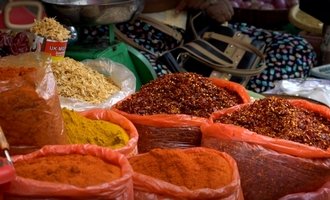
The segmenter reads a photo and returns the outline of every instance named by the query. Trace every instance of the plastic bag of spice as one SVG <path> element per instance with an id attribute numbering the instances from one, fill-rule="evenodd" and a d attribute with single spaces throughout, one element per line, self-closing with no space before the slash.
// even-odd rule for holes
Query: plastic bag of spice
<path id="1" fill-rule="evenodd" d="M 80 113 L 80 114 L 90 119 L 97 120 L 103 120 L 111 122 L 118 125 L 124 129 L 129 136 L 129 140 L 127 144 L 123 147 L 116 149 L 113 151 L 117 151 L 127 156 L 132 156 L 137 154 L 138 153 L 137 148 L 138 137 L 138 133 L 135 127 L 131 121 L 130 121 L 125 117 L 113 111 L 105 109 L 93 109 L 81 112 Z"/>
<path id="2" fill-rule="evenodd" d="M 10 154 L 21 154 L 28 153 L 41 147 L 48 144 L 67 144 L 66 136 L 64 133 L 63 121 L 61 111 L 55 80 L 50 67 L 50 58 L 47 54 L 41 53 L 27 53 L 14 56 L 8 56 L 0 59 L 0 124 L 11 147 Z"/>
<path id="3" fill-rule="evenodd" d="M 102 179 L 108 172 L 101 171 L 105 169 L 95 162 L 86 164 L 76 160 L 72 161 L 68 160 L 64 160 L 60 162 L 49 160 L 48 163 L 44 162 L 42 168 L 40 165 L 40 171 L 49 170 L 45 172 L 38 172 L 38 168 L 36 168 L 34 173 L 29 173 L 30 176 L 41 176 L 45 173 L 49 181 L 38 181 L 41 179 L 31 178 L 24 178 L 18 175 L 16 177 L 4 191 L 4 199 L 12 200 L 19 199 L 76 199 L 93 200 L 97 199 L 126 200 L 133 200 L 134 196 L 133 192 L 132 169 L 127 159 L 124 155 L 107 148 L 103 148 L 95 145 L 85 145 L 48 145 L 39 150 L 29 154 L 16 156 L 13 158 L 14 166 L 21 162 L 27 162 L 32 161 L 33 164 L 27 165 L 25 167 L 37 167 L 33 160 L 40 158 L 52 156 L 59 156 L 63 157 L 69 155 L 88 155 L 100 159 L 106 163 L 120 167 L 121 176 L 114 180 L 95 185 L 84 187 L 79 187 L 73 184 L 73 182 L 78 182 L 88 185 L 88 182 L 84 182 L 85 178 L 83 178 L 87 172 L 91 173 L 92 179 L 86 179 L 86 181 L 94 181 Z M 72 184 L 63 183 L 59 180 L 67 179 L 71 179 Z M 66 173 L 73 173 L 70 176 Z M 94 172 L 89 172 L 92 168 Z"/>
<path id="4" fill-rule="evenodd" d="M 71 70 L 65 70 L 66 66 L 66 57 L 61 64 L 57 63 L 56 76 L 63 86 L 63 93 L 67 93 L 65 95 L 61 95 L 60 98 L 61 106 L 80 111 L 97 108 L 108 108 L 129 95 L 135 92 L 136 86 L 136 79 L 133 73 L 123 65 L 106 58 L 88 59 L 81 62 L 77 61 L 76 62 L 84 65 L 84 66 L 89 68 L 84 74 L 82 70 L 75 70 L 69 74 Z M 100 77 L 97 81 L 92 79 L 94 75 L 92 71 L 99 73 L 99 76 L 103 76 L 106 80 L 110 80 L 109 84 L 114 86 L 109 88 L 102 86 L 106 85 L 100 81 Z M 75 93 L 76 90 L 80 92 L 84 91 L 86 92 L 77 96 Z M 102 98 L 105 94 L 102 93 L 110 94 L 106 98 Z M 67 83 L 64 81 L 66 80 L 70 81 Z M 68 66 L 66 67 L 72 68 L 72 66 Z M 98 83 L 103 85 L 95 85 Z M 95 100 L 95 102 L 91 102 L 91 100 Z M 89 99 L 88 101 L 82 99 Z M 71 76 L 70 80 L 67 79 Z M 100 103 L 99 100 L 103 100 Z"/>
<path id="5" fill-rule="evenodd" d="M 176 74 L 166 75 L 143 86 L 140 91 L 128 97 L 114 105 L 111 109 L 123 115 L 133 122 L 139 133 L 138 152 L 143 153 L 155 148 L 187 148 L 200 146 L 201 140 L 201 135 L 200 126 L 208 121 L 209 115 L 217 108 L 240 104 L 250 102 L 250 98 L 244 87 L 236 83 L 220 79 L 212 78 L 207 78 L 191 73 L 174 73 Z M 146 114 L 148 108 L 148 113 L 156 113 L 154 114 Z M 230 97 L 225 96 L 230 94 Z M 238 101 L 231 101 L 234 99 Z"/>
<path id="6" fill-rule="evenodd" d="M 322 187 L 315 191 L 303 193 L 290 194 L 283 197 L 278 200 L 326 200 L 330 199 L 330 182 L 325 183 Z"/>
<path id="7" fill-rule="evenodd" d="M 212 123 L 201 126 L 202 136 L 202 146 L 216 149 L 227 153 L 233 157 L 237 162 L 240 173 L 244 198 L 248 200 L 270 200 L 277 199 L 286 195 L 295 193 L 315 191 L 325 183 L 330 180 L 330 147 L 326 150 L 312 146 L 288 140 L 275 138 L 262 135 L 232 124 Z M 324 106 L 316 104 L 303 100 L 288 100 L 291 105 L 311 111 L 329 120 L 330 118 L 330 109 Z M 215 121 L 225 114 L 232 113 L 252 104 L 246 104 L 237 106 L 217 112 L 212 115 L 212 120 Z M 301 127 L 306 125 L 306 121 L 302 121 Z M 251 117 L 249 123 L 254 123 Z"/>
<path id="8" fill-rule="evenodd" d="M 206 148 L 199 147 L 184 149 L 154 149 L 146 153 L 137 155 L 128 159 L 134 171 L 133 175 L 134 193 L 135 200 L 141 200 L 186 199 L 195 200 L 224 199 L 243 200 L 242 191 L 240 183 L 240 178 L 235 160 L 232 157 L 225 153 Z"/>

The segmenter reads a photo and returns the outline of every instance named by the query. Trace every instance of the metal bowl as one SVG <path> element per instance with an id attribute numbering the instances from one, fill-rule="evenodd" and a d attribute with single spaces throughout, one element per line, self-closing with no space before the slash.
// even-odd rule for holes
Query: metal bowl
<path id="1" fill-rule="evenodd" d="M 44 6 L 46 13 L 48 17 L 56 17 L 56 20 L 65 25 L 71 26 L 88 25 L 106 25 L 110 24 L 123 22 L 128 21 L 133 17 L 141 12 L 143 8 L 144 2 L 143 0 L 41 0 Z"/>

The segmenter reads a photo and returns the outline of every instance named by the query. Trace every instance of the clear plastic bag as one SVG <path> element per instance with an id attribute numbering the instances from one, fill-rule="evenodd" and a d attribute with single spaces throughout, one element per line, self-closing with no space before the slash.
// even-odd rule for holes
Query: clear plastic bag
<path id="1" fill-rule="evenodd" d="M 21 154 L 28 153 L 49 144 L 67 144 L 66 134 L 64 132 L 64 125 L 59 98 L 57 91 L 55 78 L 51 72 L 51 61 L 49 55 L 42 53 L 27 53 L 14 56 L 8 56 L 0 59 L 0 123 L 10 145 L 10 154 Z"/>
<path id="2" fill-rule="evenodd" d="M 326 105 L 330 106 L 330 80 L 321 79 L 313 78 L 308 78 L 306 79 L 294 79 L 282 80 L 275 83 L 275 87 L 272 89 L 265 92 L 265 94 L 283 94 L 290 95 L 299 96 L 311 99 L 317 101 L 321 102 Z"/>
<path id="3" fill-rule="evenodd" d="M 99 104 L 94 104 L 84 101 L 72 98 L 60 97 L 61 106 L 78 111 L 82 111 L 95 108 L 108 108 L 129 95 L 135 92 L 136 86 L 136 79 L 133 73 L 127 68 L 121 64 L 106 58 L 100 58 L 96 59 L 90 59 L 81 61 L 86 65 L 92 69 L 110 78 L 121 90 L 112 95 L 105 101 Z"/>

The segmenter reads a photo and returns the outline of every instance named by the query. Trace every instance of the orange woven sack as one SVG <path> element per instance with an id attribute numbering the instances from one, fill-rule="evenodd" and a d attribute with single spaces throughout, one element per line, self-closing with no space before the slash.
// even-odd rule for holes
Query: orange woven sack
<path id="1" fill-rule="evenodd" d="M 270 200 L 277 199 L 286 195 L 296 193 L 314 191 L 330 180 L 330 148 L 326 150 L 310 146 L 287 140 L 272 138 L 258 134 L 241 127 L 229 124 L 215 123 L 210 123 L 201 126 L 202 136 L 202 146 L 216 149 L 227 153 L 233 157 L 237 162 L 241 178 L 243 192 L 245 200 Z M 330 108 L 303 100 L 290 100 L 290 103 L 295 106 L 305 108 L 329 119 L 330 119 Z M 232 112 L 248 104 L 237 106 L 217 112 L 212 115 L 212 120 L 216 119 L 223 114 Z"/>
<path id="2" fill-rule="evenodd" d="M 107 148 L 99 147 L 100 146 L 86 144 L 86 145 L 74 144 L 76 145 L 53 145 L 45 146 L 39 150 L 29 154 L 16 156 L 13 159 L 14 162 L 26 161 L 37 158 L 52 155 L 66 155 L 70 154 L 91 155 L 117 166 L 121 168 L 121 177 L 113 181 L 93 186 L 89 186 L 84 188 L 69 184 L 50 182 L 41 181 L 25 178 L 18 176 L 5 188 L 4 195 L 4 199 L 22 199 L 58 199 L 56 200 L 65 199 L 93 200 L 97 199 L 126 200 L 134 200 L 133 191 L 133 183 L 132 179 L 133 171 L 127 159 L 124 155 Z M 103 172 L 94 172 L 98 174 Z"/>
<path id="3" fill-rule="evenodd" d="M 129 137 L 130 138 L 127 144 L 123 147 L 118 149 L 114 149 L 114 151 L 117 151 L 127 156 L 130 156 L 135 155 L 138 153 L 137 148 L 138 137 L 138 133 L 133 123 L 130 121 L 125 117 L 115 112 L 108 109 L 91 109 L 86 111 L 78 112 L 82 115 L 90 119 L 99 120 L 109 121 L 110 122 L 118 125 L 125 130 Z"/>
<path id="4" fill-rule="evenodd" d="M 222 187 L 216 189 L 206 188 L 192 190 L 184 186 L 178 186 L 162 180 L 136 172 L 133 173 L 134 193 L 135 200 L 175 200 L 180 199 L 199 200 L 224 199 L 239 200 L 243 200 L 242 189 L 241 190 L 240 178 L 235 160 L 232 157 L 225 153 L 206 148 L 198 147 L 193 148 L 183 149 L 181 151 L 188 152 L 202 152 L 206 153 L 211 152 L 215 152 L 225 160 L 227 161 L 229 166 L 230 166 L 232 179 L 231 179 L 230 183 Z M 140 154 L 136 157 L 143 155 L 144 154 Z"/>
<path id="5" fill-rule="evenodd" d="M 179 114 L 166 114 L 144 115 L 132 114 L 118 110 L 114 105 L 111 109 L 116 112 L 124 116 L 133 122 L 139 133 L 138 150 L 139 153 L 144 153 L 154 148 L 184 148 L 195 147 L 200 146 L 201 141 L 201 137 L 200 126 L 205 123 L 209 120 L 206 118 L 198 117 L 189 115 Z M 218 86 L 222 88 L 226 88 L 236 93 L 242 100 L 244 104 L 250 102 L 250 98 L 244 87 L 236 83 L 220 79 L 211 78 L 212 82 Z"/>

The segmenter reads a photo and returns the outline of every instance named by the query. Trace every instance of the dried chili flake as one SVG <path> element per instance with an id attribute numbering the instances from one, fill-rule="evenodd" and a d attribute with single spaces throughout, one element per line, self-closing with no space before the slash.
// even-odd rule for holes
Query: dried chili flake
<path id="1" fill-rule="evenodd" d="M 219 118 L 214 121 L 229 124 L 238 125 L 257 133 L 271 137 L 284 139 L 324 149 L 327 149 L 330 145 L 330 120 L 317 113 L 301 108 L 295 107 L 286 99 L 275 97 L 268 97 L 254 102 L 253 104 L 244 107 L 232 113 L 228 113 L 219 117 Z"/>
<path id="2" fill-rule="evenodd" d="M 158 114 L 184 114 L 202 117 L 209 117 L 210 114 L 217 110 L 230 107 L 242 103 L 242 99 L 235 93 L 226 89 L 219 87 L 212 83 L 212 81 L 207 78 L 197 74 L 196 73 L 185 73 L 176 73 L 165 75 L 143 86 L 140 91 L 134 94 L 129 98 L 116 105 L 116 108 L 125 112 L 133 114 L 147 115 Z"/>

